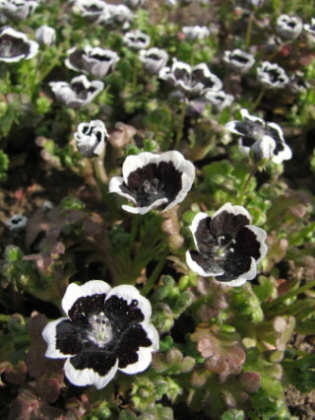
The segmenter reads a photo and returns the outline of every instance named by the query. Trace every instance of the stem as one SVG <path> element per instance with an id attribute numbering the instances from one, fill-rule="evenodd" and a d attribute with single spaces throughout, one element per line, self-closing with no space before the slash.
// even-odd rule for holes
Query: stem
<path id="1" fill-rule="evenodd" d="M 250 14 L 247 25 L 246 35 L 245 40 L 245 46 L 248 47 L 249 47 L 251 40 L 252 26 L 254 18 L 254 12 L 253 10 Z"/>
<path id="2" fill-rule="evenodd" d="M 186 97 L 183 102 L 181 104 L 180 109 L 179 122 L 178 124 L 176 136 L 174 149 L 177 150 L 178 150 L 179 145 L 183 135 L 184 121 L 185 120 L 186 108 L 187 103 L 186 102 Z"/>
<path id="3" fill-rule="evenodd" d="M 250 171 L 241 188 L 239 201 L 241 206 L 242 205 L 244 204 L 244 199 L 248 189 L 248 187 L 252 178 L 256 172 L 257 168 L 256 164 L 255 166 L 254 164 Z"/>
<path id="4" fill-rule="evenodd" d="M 95 177 L 97 181 L 98 186 L 102 194 L 105 192 L 106 187 L 108 183 L 108 178 L 104 165 L 104 160 L 105 150 L 101 155 L 96 157 L 92 159 L 92 162 L 94 170 Z"/>
<path id="5" fill-rule="evenodd" d="M 142 289 L 141 293 L 144 295 L 147 295 L 151 290 L 159 276 L 164 266 L 167 254 L 161 257 L 161 258 L 150 277 L 143 288 Z"/>
<path id="6" fill-rule="evenodd" d="M 177 212 L 178 206 L 176 206 L 171 209 L 163 213 L 162 214 L 164 220 L 161 227 L 163 232 L 167 235 L 168 245 L 171 251 L 175 251 L 182 247 L 183 243 L 184 243 L 184 239 L 180 233 L 180 224 L 178 218 Z"/>
<path id="7" fill-rule="evenodd" d="M 256 109 L 259 105 L 260 104 L 263 97 L 265 93 L 266 88 L 262 88 L 255 101 L 253 107 L 253 111 L 257 110 Z"/>

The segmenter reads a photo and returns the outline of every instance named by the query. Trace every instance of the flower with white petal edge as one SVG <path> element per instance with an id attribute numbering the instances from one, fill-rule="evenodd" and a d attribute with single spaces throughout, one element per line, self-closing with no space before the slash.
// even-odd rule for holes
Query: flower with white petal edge
<path id="1" fill-rule="evenodd" d="M 167 64 L 168 58 L 168 53 L 164 50 L 157 48 L 154 47 L 147 50 L 140 50 L 139 53 L 139 58 L 141 62 L 142 62 L 145 69 L 154 74 L 156 74 Z"/>
<path id="2" fill-rule="evenodd" d="M 197 40 L 201 40 L 207 38 L 210 34 L 210 30 L 208 27 L 204 26 L 194 25 L 196 26 L 185 26 L 182 28 L 182 32 L 186 35 L 187 39 L 194 40 L 199 39 Z"/>
<path id="3" fill-rule="evenodd" d="M 74 136 L 75 141 L 78 149 L 81 154 L 86 157 L 92 157 L 99 156 L 103 154 L 105 150 L 105 141 L 108 137 L 108 133 L 106 129 L 105 124 L 100 120 L 91 120 L 93 121 L 80 123 Z"/>
<path id="4" fill-rule="evenodd" d="M 289 87 L 290 90 L 295 93 L 304 92 L 310 87 L 310 85 L 306 79 L 304 74 L 300 71 L 296 71 L 290 78 Z"/>
<path id="5" fill-rule="evenodd" d="M 260 118 L 250 115 L 246 109 L 242 109 L 241 114 L 244 121 L 234 121 L 230 122 L 225 125 L 226 129 L 231 132 L 240 136 L 239 141 L 239 146 L 242 152 L 248 155 L 251 150 L 257 160 L 265 159 L 273 161 L 275 163 L 281 163 L 292 158 L 292 152 L 288 145 L 286 144 L 281 127 L 277 124 L 272 122 L 267 122 Z"/>
<path id="6" fill-rule="evenodd" d="M 99 23 L 100 21 L 109 19 L 111 17 L 109 7 L 103 0 L 75 0 L 73 6 L 73 12 L 92 21 Z"/>
<path id="7" fill-rule="evenodd" d="M 137 8 L 143 6 L 145 4 L 146 0 L 125 0 L 125 3 L 126 1 L 128 7 L 135 8 Z"/>
<path id="8" fill-rule="evenodd" d="M 301 33 L 303 28 L 303 24 L 302 20 L 298 17 L 294 16 L 290 16 L 285 14 L 278 16 L 276 23 L 276 30 L 279 35 L 283 38 L 287 40 L 292 40 L 297 38 Z"/>
<path id="9" fill-rule="evenodd" d="M 103 19 L 104 23 L 115 24 L 121 24 L 123 25 L 123 29 L 128 29 L 130 26 L 131 21 L 133 20 L 134 16 L 133 12 L 126 6 L 122 4 L 108 4 L 109 14 L 109 19 Z"/>
<path id="10" fill-rule="evenodd" d="M 240 72 L 244 74 L 244 73 L 248 72 L 255 62 L 255 60 L 252 54 L 248 53 L 245 52 L 239 49 L 235 49 L 232 51 L 225 51 L 224 53 L 223 60 L 232 70 Z"/>
<path id="11" fill-rule="evenodd" d="M 56 40 L 56 33 L 55 29 L 51 27 L 46 25 L 42 25 L 36 30 L 35 35 L 36 38 L 39 43 L 42 44 L 50 46 L 54 44 Z"/>
<path id="12" fill-rule="evenodd" d="M 260 83 L 264 86 L 270 88 L 282 88 L 288 84 L 289 79 L 284 69 L 277 65 L 277 64 L 265 61 L 257 68 L 257 78 Z"/>
<path id="13" fill-rule="evenodd" d="M 98 47 L 94 47 L 87 45 L 82 49 L 75 47 L 67 51 L 68 56 L 65 61 L 65 65 L 69 68 L 75 71 L 81 72 L 88 73 L 96 77 L 102 78 L 114 70 L 116 64 L 119 60 L 119 57 L 117 53 L 111 50 Z"/>
<path id="14" fill-rule="evenodd" d="M 16 62 L 20 61 L 24 59 L 31 59 L 37 54 L 39 46 L 37 42 L 28 39 L 27 35 L 14 29 L 10 27 L 4 27 L 0 29 L 0 61 L 8 63 Z"/>
<path id="15" fill-rule="evenodd" d="M 70 83 L 61 81 L 54 82 L 50 82 L 49 85 L 57 99 L 62 102 L 71 107 L 75 108 L 79 108 L 84 106 L 91 102 L 104 88 L 104 84 L 102 81 L 96 80 L 90 82 L 85 75 L 81 75 L 72 79 Z"/>
<path id="16" fill-rule="evenodd" d="M 133 30 L 126 33 L 123 38 L 123 42 L 130 48 L 134 49 L 139 50 L 147 48 L 150 44 L 150 37 L 146 34 L 143 32 L 139 30 Z"/>
<path id="17" fill-rule="evenodd" d="M 193 251 L 187 251 L 186 256 L 186 260 L 187 264 L 192 271 L 204 277 L 214 277 L 216 281 L 229 286 L 241 286 L 248 280 L 253 280 L 257 274 L 257 265 L 265 256 L 267 252 L 266 238 L 267 236 L 264 230 L 251 224 L 252 220 L 250 215 L 244 207 L 226 203 L 211 217 L 206 213 L 200 212 L 193 219 L 190 229 L 193 235 L 195 245 L 197 250 Z"/>
<path id="18" fill-rule="evenodd" d="M 36 9 L 39 5 L 39 1 L 31 0 L 1 0 L 0 5 L 0 10 L 6 17 L 14 19 L 23 20 L 30 16 Z"/>
<path id="19" fill-rule="evenodd" d="M 158 209 L 164 211 L 168 210 L 184 200 L 188 192 L 191 188 L 195 177 L 195 167 L 190 161 L 186 160 L 180 152 L 176 151 L 170 151 L 159 154 L 155 154 L 148 152 L 144 152 L 137 155 L 131 155 L 126 158 L 123 164 L 122 171 L 122 177 L 114 177 L 110 180 L 109 187 L 109 191 L 120 195 L 126 198 L 134 204 L 134 206 L 124 205 L 122 207 L 125 211 L 136 214 L 144 214 L 154 209 Z"/>
<path id="20" fill-rule="evenodd" d="M 223 90 L 215 92 L 216 91 L 209 90 L 209 91 L 205 93 L 205 99 L 210 102 L 213 107 L 215 110 L 220 112 L 225 108 L 229 106 L 233 103 L 234 99 L 234 96 L 230 94 L 225 93 Z"/>
<path id="21" fill-rule="evenodd" d="M 310 23 L 308 24 L 304 24 L 304 30 L 306 33 L 308 39 L 310 43 L 314 43 L 315 41 L 315 18 L 312 18 Z"/>
<path id="22" fill-rule="evenodd" d="M 27 223 L 28 219 L 27 217 L 20 214 L 15 214 L 5 222 L 5 224 L 10 231 L 18 231 L 24 229 Z"/>
<path id="23" fill-rule="evenodd" d="M 69 285 L 62 300 L 62 307 L 66 317 L 49 322 L 42 331 L 42 335 L 47 344 L 46 357 L 56 359 L 65 359 L 64 369 L 65 375 L 72 384 L 78 386 L 84 386 L 93 385 L 98 389 L 104 388 L 114 377 L 118 370 L 127 374 L 135 374 L 146 370 L 150 365 L 153 352 L 159 350 L 159 336 L 157 330 L 150 321 L 151 313 L 151 303 L 139 293 L 136 287 L 129 285 L 121 285 L 113 288 L 105 282 L 100 280 L 91 280 L 80 286 L 74 283 Z"/>
<path id="24" fill-rule="evenodd" d="M 189 64 L 173 59 L 173 63 L 171 67 L 165 67 L 160 70 L 159 78 L 182 90 L 187 96 L 201 96 L 208 90 L 217 91 L 222 88 L 222 82 L 216 75 L 211 72 L 205 62 L 192 67 Z"/>

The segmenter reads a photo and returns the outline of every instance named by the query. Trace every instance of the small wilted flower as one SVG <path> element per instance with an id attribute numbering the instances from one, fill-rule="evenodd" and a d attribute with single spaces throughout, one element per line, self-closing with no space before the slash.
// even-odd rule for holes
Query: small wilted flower
<path id="1" fill-rule="evenodd" d="M 78 125 L 76 133 L 75 132 L 74 137 L 78 149 L 81 154 L 86 157 L 92 157 L 99 156 L 104 153 L 105 147 L 105 141 L 108 137 L 108 133 L 104 124 L 101 120 L 93 120 L 88 123 L 84 122 Z"/>
<path id="2" fill-rule="evenodd" d="M 39 46 L 37 42 L 29 40 L 27 36 L 23 33 L 17 31 L 10 27 L 5 27 L 0 30 L 0 61 L 9 63 L 13 62 L 17 62 L 23 59 L 31 59 L 37 54 Z"/>
<path id="3" fill-rule="evenodd" d="M 304 92 L 309 88 L 309 84 L 305 79 L 304 73 L 300 71 L 296 71 L 290 78 L 289 85 L 290 90 L 296 93 L 300 92 Z"/>
<path id="4" fill-rule="evenodd" d="M 267 250 L 266 239 L 266 232 L 262 229 L 251 224 L 252 219 L 247 210 L 241 206 L 235 206 L 230 203 L 226 203 L 210 218 L 207 213 L 198 213 L 194 218 L 190 227 L 194 240 L 197 251 L 187 251 L 186 256 L 187 264 L 192 271 L 202 276 L 206 277 L 213 276 L 217 281 L 229 286 L 241 286 L 248 280 L 255 279 L 257 272 L 257 265 L 266 254 Z"/>
<path id="5" fill-rule="evenodd" d="M 234 96 L 230 94 L 225 93 L 223 90 L 217 91 L 218 92 L 209 90 L 205 95 L 205 99 L 210 102 L 213 107 L 216 111 L 221 111 L 232 104 L 234 100 Z"/>
<path id="6" fill-rule="evenodd" d="M 135 8 L 142 6 L 145 4 L 146 0 L 125 0 L 126 3 L 128 7 Z"/>
<path id="7" fill-rule="evenodd" d="M 117 193 L 131 201 L 136 206 L 123 205 L 122 208 L 126 211 L 136 214 L 145 214 L 153 209 L 168 210 L 184 200 L 193 183 L 195 176 L 195 167 L 190 161 L 186 160 L 180 152 L 176 151 L 169 151 L 160 154 L 156 154 L 145 152 L 135 155 L 128 156 L 123 163 L 122 171 L 123 177 L 114 177 L 110 180 L 109 191 Z"/>
<path id="8" fill-rule="evenodd" d="M 174 86 L 182 90 L 186 95 L 197 96 L 201 96 L 209 90 L 216 91 L 220 90 L 222 87 L 222 82 L 215 74 L 211 73 L 208 67 L 205 63 L 201 63 L 193 67 L 186 63 L 174 59 L 172 67 L 166 67 L 162 68 L 159 74 L 160 78 L 170 83 Z"/>
<path id="9" fill-rule="evenodd" d="M 10 231 L 18 231 L 24 229 L 27 223 L 28 219 L 27 217 L 20 214 L 16 214 L 9 218 L 5 223 L 7 227 Z"/>
<path id="10" fill-rule="evenodd" d="M 239 72 L 244 73 L 248 72 L 255 62 L 255 60 L 252 54 L 247 53 L 239 49 L 235 49 L 232 51 L 225 51 L 224 53 L 223 60 L 229 67 L 235 71 Z"/>
<path id="11" fill-rule="evenodd" d="M 48 45 L 49 46 L 55 43 L 56 39 L 56 33 L 55 29 L 51 27 L 46 25 L 41 25 L 36 31 L 35 36 L 37 40 L 40 44 Z"/>
<path id="12" fill-rule="evenodd" d="M 257 77 L 260 83 L 264 86 L 270 88 L 282 88 L 288 84 L 289 79 L 284 69 L 277 65 L 277 64 L 265 61 L 257 68 Z"/>
<path id="13" fill-rule="evenodd" d="M 196 26 L 186 26 L 182 28 L 182 32 L 186 35 L 187 39 L 194 40 L 198 39 L 201 40 L 209 36 L 210 34 L 210 30 L 208 27 L 204 26 L 194 25 Z"/>
<path id="14" fill-rule="evenodd" d="M 139 58 L 141 62 L 142 62 L 145 69 L 154 74 L 156 74 L 167 64 L 168 58 L 168 53 L 164 50 L 157 48 L 154 47 L 147 50 L 140 50 L 139 53 Z"/>
<path id="15" fill-rule="evenodd" d="M 150 37 L 146 34 L 139 30 L 134 30 L 126 33 L 123 38 L 123 42 L 130 48 L 132 48 L 138 50 L 146 48 L 150 45 Z"/>
<path id="16" fill-rule="evenodd" d="M 308 24 L 304 24 L 304 31 L 305 31 L 310 42 L 315 42 L 315 18 L 312 18 L 310 23 Z"/>
<path id="17" fill-rule="evenodd" d="M 75 47 L 67 51 L 68 56 L 65 61 L 65 65 L 69 68 L 75 71 L 81 72 L 88 73 L 96 77 L 102 78 L 108 74 L 113 71 L 117 62 L 119 61 L 119 57 L 117 53 L 111 50 L 98 47 L 92 47 L 88 45 L 81 49 Z"/>
<path id="18" fill-rule="evenodd" d="M 1 0 L 0 5 L 0 11 L 6 16 L 14 19 L 23 20 L 30 16 L 35 10 L 39 6 L 39 1 L 31 0 Z"/>
<path id="19" fill-rule="evenodd" d="M 104 87 L 104 83 L 102 81 L 96 80 L 90 82 L 85 75 L 81 75 L 72 79 L 70 83 L 61 81 L 55 82 L 50 82 L 49 85 L 51 88 L 57 99 L 69 106 L 75 108 L 79 108 L 86 105 L 92 101 L 98 93 L 102 91 Z"/>
<path id="20" fill-rule="evenodd" d="M 62 308 L 67 316 L 48 323 L 42 332 L 43 337 L 47 344 L 46 357 L 57 359 L 66 359 L 64 366 L 65 375 L 72 384 L 78 386 L 94 385 L 98 389 L 104 388 L 113 378 L 118 370 L 127 374 L 135 374 L 143 371 L 149 367 L 152 359 L 152 352 L 159 349 L 159 335 L 154 326 L 150 323 L 151 311 L 151 304 L 133 285 L 122 285 L 112 288 L 105 282 L 100 280 L 91 280 L 79 286 L 74 283 L 69 285 L 62 300 Z"/>
<path id="21" fill-rule="evenodd" d="M 110 19 L 111 14 L 110 13 L 109 6 L 102 0 L 75 0 L 73 7 L 73 11 L 86 18 L 91 21 L 94 21 L 98 23 Z"/>
<path id="22" fill-rule="evenodd" d="M 276 30 L 279 35 L 283 38 L 287 40 L 291 40 L 295 39 L 299 36 L 302 31 L 303 27 L 303 23 L 301 19 L 299 17 L 293 16 L 289 16 L 285 14 L 281 15 L 277 18 L 276 26 Z"/>
<path id="23" fill-rule="evenodd" d="M 240 148 L 245 154 L 249 154 L 252 149 L 252 151 L 257 160 L 265 159 L 270 160 L 276 163 L 281 163 L 285 160 L 291 159 L 292 155 L 291 149 L 287 145 L 285 142 L 282 130 L 278 124 L 271 122 L 265 122 L 263 119 L 250 115 L 246 109 L 242 109 L 241 114 L 244 121 L 234 121 L 227 123 L 225 127 L 231 132 L 240 135 L 239 144 Z"/>

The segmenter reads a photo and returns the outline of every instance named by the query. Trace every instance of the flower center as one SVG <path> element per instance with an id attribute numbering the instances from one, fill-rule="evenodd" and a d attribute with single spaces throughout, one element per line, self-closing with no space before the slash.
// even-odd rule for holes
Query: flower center
<path id="1" fill-rule="evenodd" d="M 234 251 L 234 246 L 236 242 L 237 241 L 233 238 L 228 237 L 225 235 L 220 235 L 217 239 L 217 245 L 214 246 L 212 250 L 213 256 L 215 260 L 222 260 L 226 258 L 228 253 L 233 253 Z"/>
<path id="2" fill-rule="evenodd" d="M 109 319 L 105 316 L 104 312 L 100 312 L 89 317 L 90 328 L 87 335 L 88 339 L 94 343 L 99 347 L 103 348 L 106 344 L 112 340 L 113 334 L 112 328 Z"/>

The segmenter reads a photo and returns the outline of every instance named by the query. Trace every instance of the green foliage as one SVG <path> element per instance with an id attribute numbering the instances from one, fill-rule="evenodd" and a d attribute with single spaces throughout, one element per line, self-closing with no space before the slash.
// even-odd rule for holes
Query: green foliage
<path id="1" fill-rule="evenodd" d="M 5 181 L 7 177 L 7 173 L 9 166 L 9 159 L 8 155 L 1 150 L 0 151 L 0 182 L 3 181 Z"/>
<path id="2" fill-rule="evenodd" d="M 298 356 L 295 351 L 289 351 L 286 358 L 282 363 L 285 373 L 287 381 L 295 386 L 299 390 L 303 393 L 309 392 L 314 389 L 315 373 L 315 354 L 307 354 L 301 357 Z"/>

